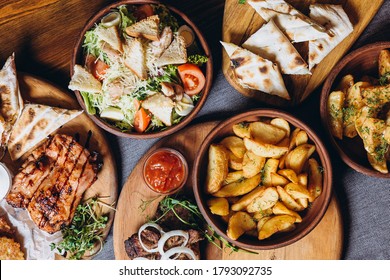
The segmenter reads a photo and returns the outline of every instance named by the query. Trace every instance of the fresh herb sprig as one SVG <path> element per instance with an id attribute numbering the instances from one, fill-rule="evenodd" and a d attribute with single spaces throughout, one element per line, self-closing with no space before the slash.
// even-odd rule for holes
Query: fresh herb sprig
<path id="1" fill-rule="evenodd" d="M 246 2 L 246 0 L 239 0 L 239 2 L 238 0 L 239 4 L 245 4 Z"/>
<path id="2" fill-rule="evenodd" d="M 208 225 L 197 205 L 193 204 L 190 200 L 182 199 L 182 200 L 168 196 L 166 196 L 162 201 L 161 199 L 159 206 L 162 213 L 160 217 L 151 222 L 156 223 L 162 219 L 165 215 L 171 212 L 184 224 L 203 233 L 208 242 L 216 246 L 217 248 L 222 249 L 222 248 L 218 241 L 222 242 L 226 247 L 231 249 L 233 253 L 234 252 L 243 251 L 248 253 L 257 254 L 256 252 L 249 251 L 245 250 L 233 245 L 226 240 L 212 229 L 212 227 Z M 186 209 L 192 213 L 191 217 L 188 221 L 183 219 L 175 210 L 176 205 Z M 201 225 L 207 225 L 206 231 Z"/>
<path id="3" fill-rule="evenodd" d="M 70 225 L 62 229 L 63 240 L 57 244 L 53 243 L 50 245 L 52 250 L 57 249 L 60 254 L 66 253 L 69 259 L 81 259 L 88 251 L 92 251 L 96 245 L 99 246 L 99 250 L 95 254 L 99 253 L 103 246 L 103 231 L 106 227 L 108 222 L 108 215 L 101 215 L 101 207 L 104 205 L 109 207 L 113 207 L 106 204 L 97 197 L 93 197 L 78 205 L 75 215 Z M 93 256 L 91 255 L 87 257 Z"/>
<path id="4" fill-rule="evenodd" d="M 196 55 L 192 55 L 188 56 L 187 61 L 190 63 L 195 64 L 199 66 L 201 66 L 208 61 L 208 57 L 204 55 L 194 54 Z"/>
<path id="5" fill-rule="evenodd" d="M 379 84 L 382 86 L 384 86 L 388 84 L 390 79 L 390 71 L 385 73 L 379 78 Z"/>

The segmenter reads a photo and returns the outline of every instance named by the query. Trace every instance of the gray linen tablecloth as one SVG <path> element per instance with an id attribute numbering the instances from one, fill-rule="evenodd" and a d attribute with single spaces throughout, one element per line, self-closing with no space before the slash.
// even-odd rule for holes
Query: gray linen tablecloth
<path id="1" fill-rule="evenodd" d="M 320 121 L 319 108 L 320 87 L 300 106 L 288 110 L 309 124 L 324 140 L 332 159 L 334 175 L 334 190 L 339 200 L 341 206 L 344 225 L 344 240 L 343 259 L 390 259 L 390 181 L 385 179 L 379 179 L 366 176 L 356 172 L 344 164 L 328 140 L 324 132 Z M 221 120 L 250 109 L 269 107 L 244 97 L 229 85 L 221 70 L 221 47 L 219 43 L 221 36 L 223 9 L 218 9 L 215 15 L 211 18 L 204 18 L 200 15 L 193 19 L 205 35 L 211 48 L 214 61 L 214 79 L 212 89 L 204 106 L 194 121 L 194 123 L 212 120 Z M 108 135 L 109 140 L 112 145 L 118 168 L 119 191 L 138 161 L 158 139 L 152 140 L 133 140 Z M 390 40 L 390 1 L 386 0 L 380 10 L 354 45 L 351 50 L 373 42 Z M 112 229 L 104 248 L 95 259 L 114 259 L 113 240 Z M 191 11 L 182 10 L 185 13 L 192 15 Z M 328 234 L 332 234 L 331 227 Z M 174 1 L 163 1 L 168 3 Z"/>

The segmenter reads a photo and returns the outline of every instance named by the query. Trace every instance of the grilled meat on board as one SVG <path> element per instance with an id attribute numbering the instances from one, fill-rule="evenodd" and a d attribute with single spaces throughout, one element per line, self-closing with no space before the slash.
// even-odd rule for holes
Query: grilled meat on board
<path id="1" fill-rule="evenodd" d="M 96 180 L 100 165 L 97 153 L 91 153 L 77 142 L 72 136 L 58 134 L 49 139 L 39 147 L 33 151 L 23 164 L 19 172 L 14 179 L 13 185 L 6 199 L 9 204 L 16 208 L 26 208 L 35 224 L 41 229 L 49 233 L 53 233 L 60 230 L 65 226 L 69 225 L 72 220 L 78 205 L 84 193 Z"/>
<path id="2" fill-rule="evenodd" d="M 203 234 L 197 230 L 189 228 L 189 226 L 180 221 L 172 211 L 165 213 L 163 217 L 160 216 L 164 213 L 159 209 L 156 214 L 156 219 L 158 219 L 158 223 L 165 232 L 172 230 L 177 230 L 179 229 L 185 231 L 189 234 L 189 239 L 186 247 L 190 248 L 194 253 L 197 259 L 200 259 L 200 255 L 199 242 L 204 239 Z M 135 233 L 125 241 L 125 250 L 130 259 L 134 259 L 138 257 L 143 257 L 152 260 L 158 260 L 162 257 L 159 252 L 151 253 L 145 251 L 140 243 L 138 233 Z M 141 234 L 142 241 L 147 248 L 156 248 L 161 235 L 159 231 L 150 227 L 144 230 Z M 169 239 L 168 239 L 164 247 L 164 252 L 174 247 L 180 246 L 183 243 L 184 237 L 175 236 Z M 177 215 L 186 221 L 190 220 L 191 215 L 190 211 L 178 205 L 177 204 L 174 208 Z M 189 259 L 186 255 L 181 254 L 177 259 L 182 260 Z"/>

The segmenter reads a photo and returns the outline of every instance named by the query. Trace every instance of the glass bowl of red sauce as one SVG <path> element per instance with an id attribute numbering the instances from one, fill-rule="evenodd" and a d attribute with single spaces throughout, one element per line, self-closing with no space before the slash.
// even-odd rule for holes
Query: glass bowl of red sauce
<path id="1" fill-rule="evenodd" d="M 144 180 L 148 187 L 153 191 L 162 194 L 171 194 L 177 191 L 183 187 L 188 177 L 188 165 L 186 160 L 182 154 L 176 150 L 169 148 L 160 148 L 151 152 L 147 157 L 144 164 L 143 173 Z"/>

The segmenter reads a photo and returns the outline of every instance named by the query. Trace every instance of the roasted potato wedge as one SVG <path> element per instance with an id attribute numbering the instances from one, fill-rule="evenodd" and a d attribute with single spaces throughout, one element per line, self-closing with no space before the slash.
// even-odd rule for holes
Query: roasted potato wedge
<path id="1" fill-rule="evenodd" d="M 265 164 L 266 159 L 263 157 L 261 157 L 248 150 L 245 154 L 242 162 L 242 166 L 243 176 L 247 178 L 253 177 L 254 176 L 259 173 L 263 168 Z"/>
<path id="2" fill-rule="evenodd" d="M 300 145 L 308 143 L 308 136 L 306 132 L 302 130 L 297 133 L 295 141 L 296 141 L 295 144 L 296 146 L 300 146 Z"/>
<path id="3" fill-rule="evenodd" d="M 286 178 L 291 182 L 298 184 L 298 177 L 294 170 L 290 169 L 280 169 L 282 170 L 278 170 L 278 174 L 285 177 Z"/>
<path id="4" fill-rule="evenodd" d="M 295 222 L 298 223 L 302 222 L 302 219 L 300 215 L 296 212 L 287 208 L 284 204 L 284 203 L 278 201 L 272 208 L 273 214 L 278 215 L 282 215 L 286 214 L 292 216 L 296 218 Z"/>
<path id="5" fill-rule="evenodd" d="M 261 218 L 260 218 L 257 223 L 257 231 L 258 231 L 256 235 L 257 237 L 258 233 L 264 225 L 270 218 L 271 220 L 271 216 L 265 216 Z"/>
<path id="6" fill-rule="evenodd" d="M 257 226 L 255 222 L 249 214 L 244 212 L 237 212 L 231 216 L 228 223 L 227 236 L 233 240 L 237 240 L 240 236 L 246 232 L 257 228 L 255 227 Z"/>
<path id="7" fill-rule="evenodd" d="M 225 147 L 221 145 L 216 144 L 212 144 L 209 148 L 208 155 L 209 159 L 206 180 L 206 191 L 209 193 L 215 193 L 221 188 L 224 181 L 228 173 L 228 163 L 229 159 L 228 157 L 228 153 Z"/>
<path id="8" fill-rule="evenodd" d="M 384 174 L 387 174 L 388 172 L 387 164 L 386 159 L 385 157 L 379 157 L 376 155 L 375 154 L 373 155 L 369 153 L 367 153 L 367 157 L 369 162 L 374 169 Z"/>
<path id="9" fill-rule="evenodd" d="M 240 137 L 234 136 L 227 136 L 229 137 L 225 137 L 220 143 L 233 153 L 235 156 L 241 159 L 242 159 L 246 151 L 246 149 L 242 139 Z"/>
<path id="10" fill-rule="evenodd" d="M 228 162 L 229 168 L 233 169 L 238 171 L 243 169 L 243 158 L 241 158 L 237 157 L 234 153 L 228 150 L 229 161 Z"/>
<path id="11" fill-rule="evenodd" d="M 284 188 L 287 193 L 294 199 L 306 198 L 307 199 L 312 202 L 314 198 L 311 195 L 309 191 L 305 188 L 297 184 L 292 183 L 288 183 Z"/>
<path id="12" fill-rule="evenodd" d="M 212 198 L 207 201 L 207 204 L 211 212 L 212 213 L 216 215 L 223 216 L 225 216 L 229 214 L 229 203 L 227 199 L 225 198 Z"/>
<path id="13" fill-rule="evenodd" d="M 383 76 L 387 73 L 390 72 L 390 51 L 388 50 L 381 50 L 378 60 L 379 76 Z"/>
<path id="14" fill-rule="evenodd" d="M 235 124 L 232 128 L 235 135 L 241 138 L 251 138 L 250 127 L 249 123 L 245 122 L 240 122 L 242 123 Z"/>
<path id="15" fill-rule="evenodd" d="M 259 186 L 257 187 L 249 193 L 240 198 L 237 202 L 232 205 L 231 208 L 234 211 L 240 211 L 248 206 L 255 198 L 259 197 L 263 193 L 266 188 L 267 187 L 261 186 Z"/>
<path id="16" fill-rule="evenodd" d="M 249 203 L 249 204 L 246 208 L 247 212 L 252 213 L 254 213 L 268 209 L 274 206 L 278 200 L 279 198 L 278 192 L 277 192 L 275 188 L 271 187 L 268 187 L 257 197 Z"/>
<path id="17" fill-rule="evenodd" d="M 245 138 L 244 139 L 244 143 L 247 150 L 251 151 L 255 154 L 261 157 L 274 158 L 279 158 L 289 151 L 287 147 L 283 147 L 277 146 L 270 144 L 266 144 L 260 143 L 251 139 Z"/>
<path id="18" fill-rule="evenodd" d="M 262 210 L 258 212 L 254 213 L 253 218 L 254 220 L 258 221 L 264 217 L 268 217 L 272 215 L 273 213 L 272 208 L 267 208 L 269 209 Z"/>
<path id="19" fill-rule="evenodd" d="M 262 185 L 266 186 L 267 187 L 271 187 L 272 185 L 272 180 L 271 173 L 276 173 L 278 168 L 278 163 L 280 162 L 276 159 L 273 159 L 271 158 L 267 160 L 264 166 L 262 174 Z"/>
<path id="20" fill-rule="evenodd" d="M 306 173 L 302 173 L 298 175 L 298 181 L 299 185 L 300 185 L 306 188 L 307 190 L 308 180 L 308 174 Z M 309 207 L 308 206 L 308 199 L 302 198 L 298 199 L 296 201 L 305 208 Z"/>
<path id="21" fill-rule="evenodd" d="M 249 178 L 245 179 L 228 184 L 224 186 L 218 191 L 212 194 L 216 197 L 231 197 L 240 196 L 248 193 L 258 186 L 260 184 L 261 180 L 261 175 L 259 174 Z"/>
<path id="22" fill-rule="evenodd" d="M 362 89 L 362 93 L 364 98 L 363 101 L 366 105 L 373 109 L 379 108 L 377 109 L 379 109 L 385 104 L 389 102 L 390 102 L 390 96 L 389 92 L 390 88 L 390 84 L 388 84 L 384 86 L 373 86 Z"/>
<path id="23" fill-rule="evenodd" d="M 281 118 L 275 118 L 270 121 L 270 124 L 274 126 L 284 130 L 286 133 L 286 137 L 290 137 L 290 126 L 288 122 L 285 119 Z"/>
<path id="24" fill-rule="evenodd" d="M 265 144 L 272 144 L 272 145 L 276 144 L 286 137 L 286 132 L 282 129 L 271 124 L 263 123 L 265 122 L 254 122 L 250 123 L 251 138 L 255 140 L 254 141 Z"/>
<path id="25" fill-rule="evenodd" d="M 339 90 L 345 93 L 346 94 L 349 88 L 353 86 L 355 82 L 354 81 L 354 77 L 350 74 L 346 75 L 341 79 L 341 80 L 337 88 L 337 90 Z"/>
<path id="26" fill-rule="evenodd" d="M 308 190 L 311 196 L 311 200 L 309 197 L 309 202 L 313 202 L 322 192 L 323 180 L 322 169 L 314 158 L 310 158 L 308 162 L 309 164 L 309 175 Z"/>
<path id="27" fill-rule="evenodd" d="M 276 233 L 287 229 L 291 227 L 294 223 L 296 219 L 295 217 L 288 215 L 277 215 L 266 221 L 259 232 L 258 239 L 261 240 L 265 239 L 271 236 Z"/>
<path id="28" fill-rule="evenodd" d="M 307 187 L 308 181 L 308 174 L 306 173 L 302 173 L 298 175 L 298 183 L 303 186 L 306 187 Z"/>
<path id="29" fill-rule="evenodd" d="M 296 211 L 301 211 L 305 209 L 303 206 L 296 202 L 294 198 L 290 197 L 292 196 L 288 194 L 283 187 L 277 186 L 279 187 L 276 187 L 278 193 L 281 201 L 285 204 L 285 206 L 291 210 Z"/>
<path id="30" fill-rule="evenodd" d="M 238 171 L 229 172 L 226 177 L 223 183 L 223 185 L 226 185 L 231 183 L 234 182 L 244 179 L 243 172 L 242 170 Z"/>
<path id="31" fill-rule="evenodd" d="M 345 98 L 345 93 L 342 91 L 334 91 L 329 95 L 327 107 L 329 119 L 329 123 L 331 132 L 332 135 L 341 140 L 342 140 L 343 136 L 343 109 Z"/>
<path id="32" fill-rule="evenodd" d="M 296 139 L 298 134 L 301 130 L 300 128 L 296 128 L 291 134 L 290 139 L 289 151 L 296 147 L 296 141 L 297 143 Z"/>
<path id="33" fill-rule="evenodd" d="M 297 147 L 290 152 L 288 154 L 286 158 L 285 163 L 287 169 L 292 169 L 296 174 L 300 174 L 306 162 L 311 156 L 315 151 L 315 146 L 310 144 L 304 144 Z"/>
<path id="34" fill-rule="evenodd" d="M 276 187 L 277 186 L 283 186 L 289 183 L 290 181 L 287 179 L 285 177 L 273 172 L 271 172 L 271 182 L 272 186 Z"/>
<path id="35" fill-rule="evenodd" d="M 363 82 L 357 82 L 349 89 L 345 98 L 344 104 L 343 115 L 343 135 L 352 138 L 356 136 L 357 132 L 355 126 L 355 121 L 357 117 L 359 112 L 364 105 L 363 100 L 361 93 L 361 88 L 369 86 L 368 84 Z"/>

